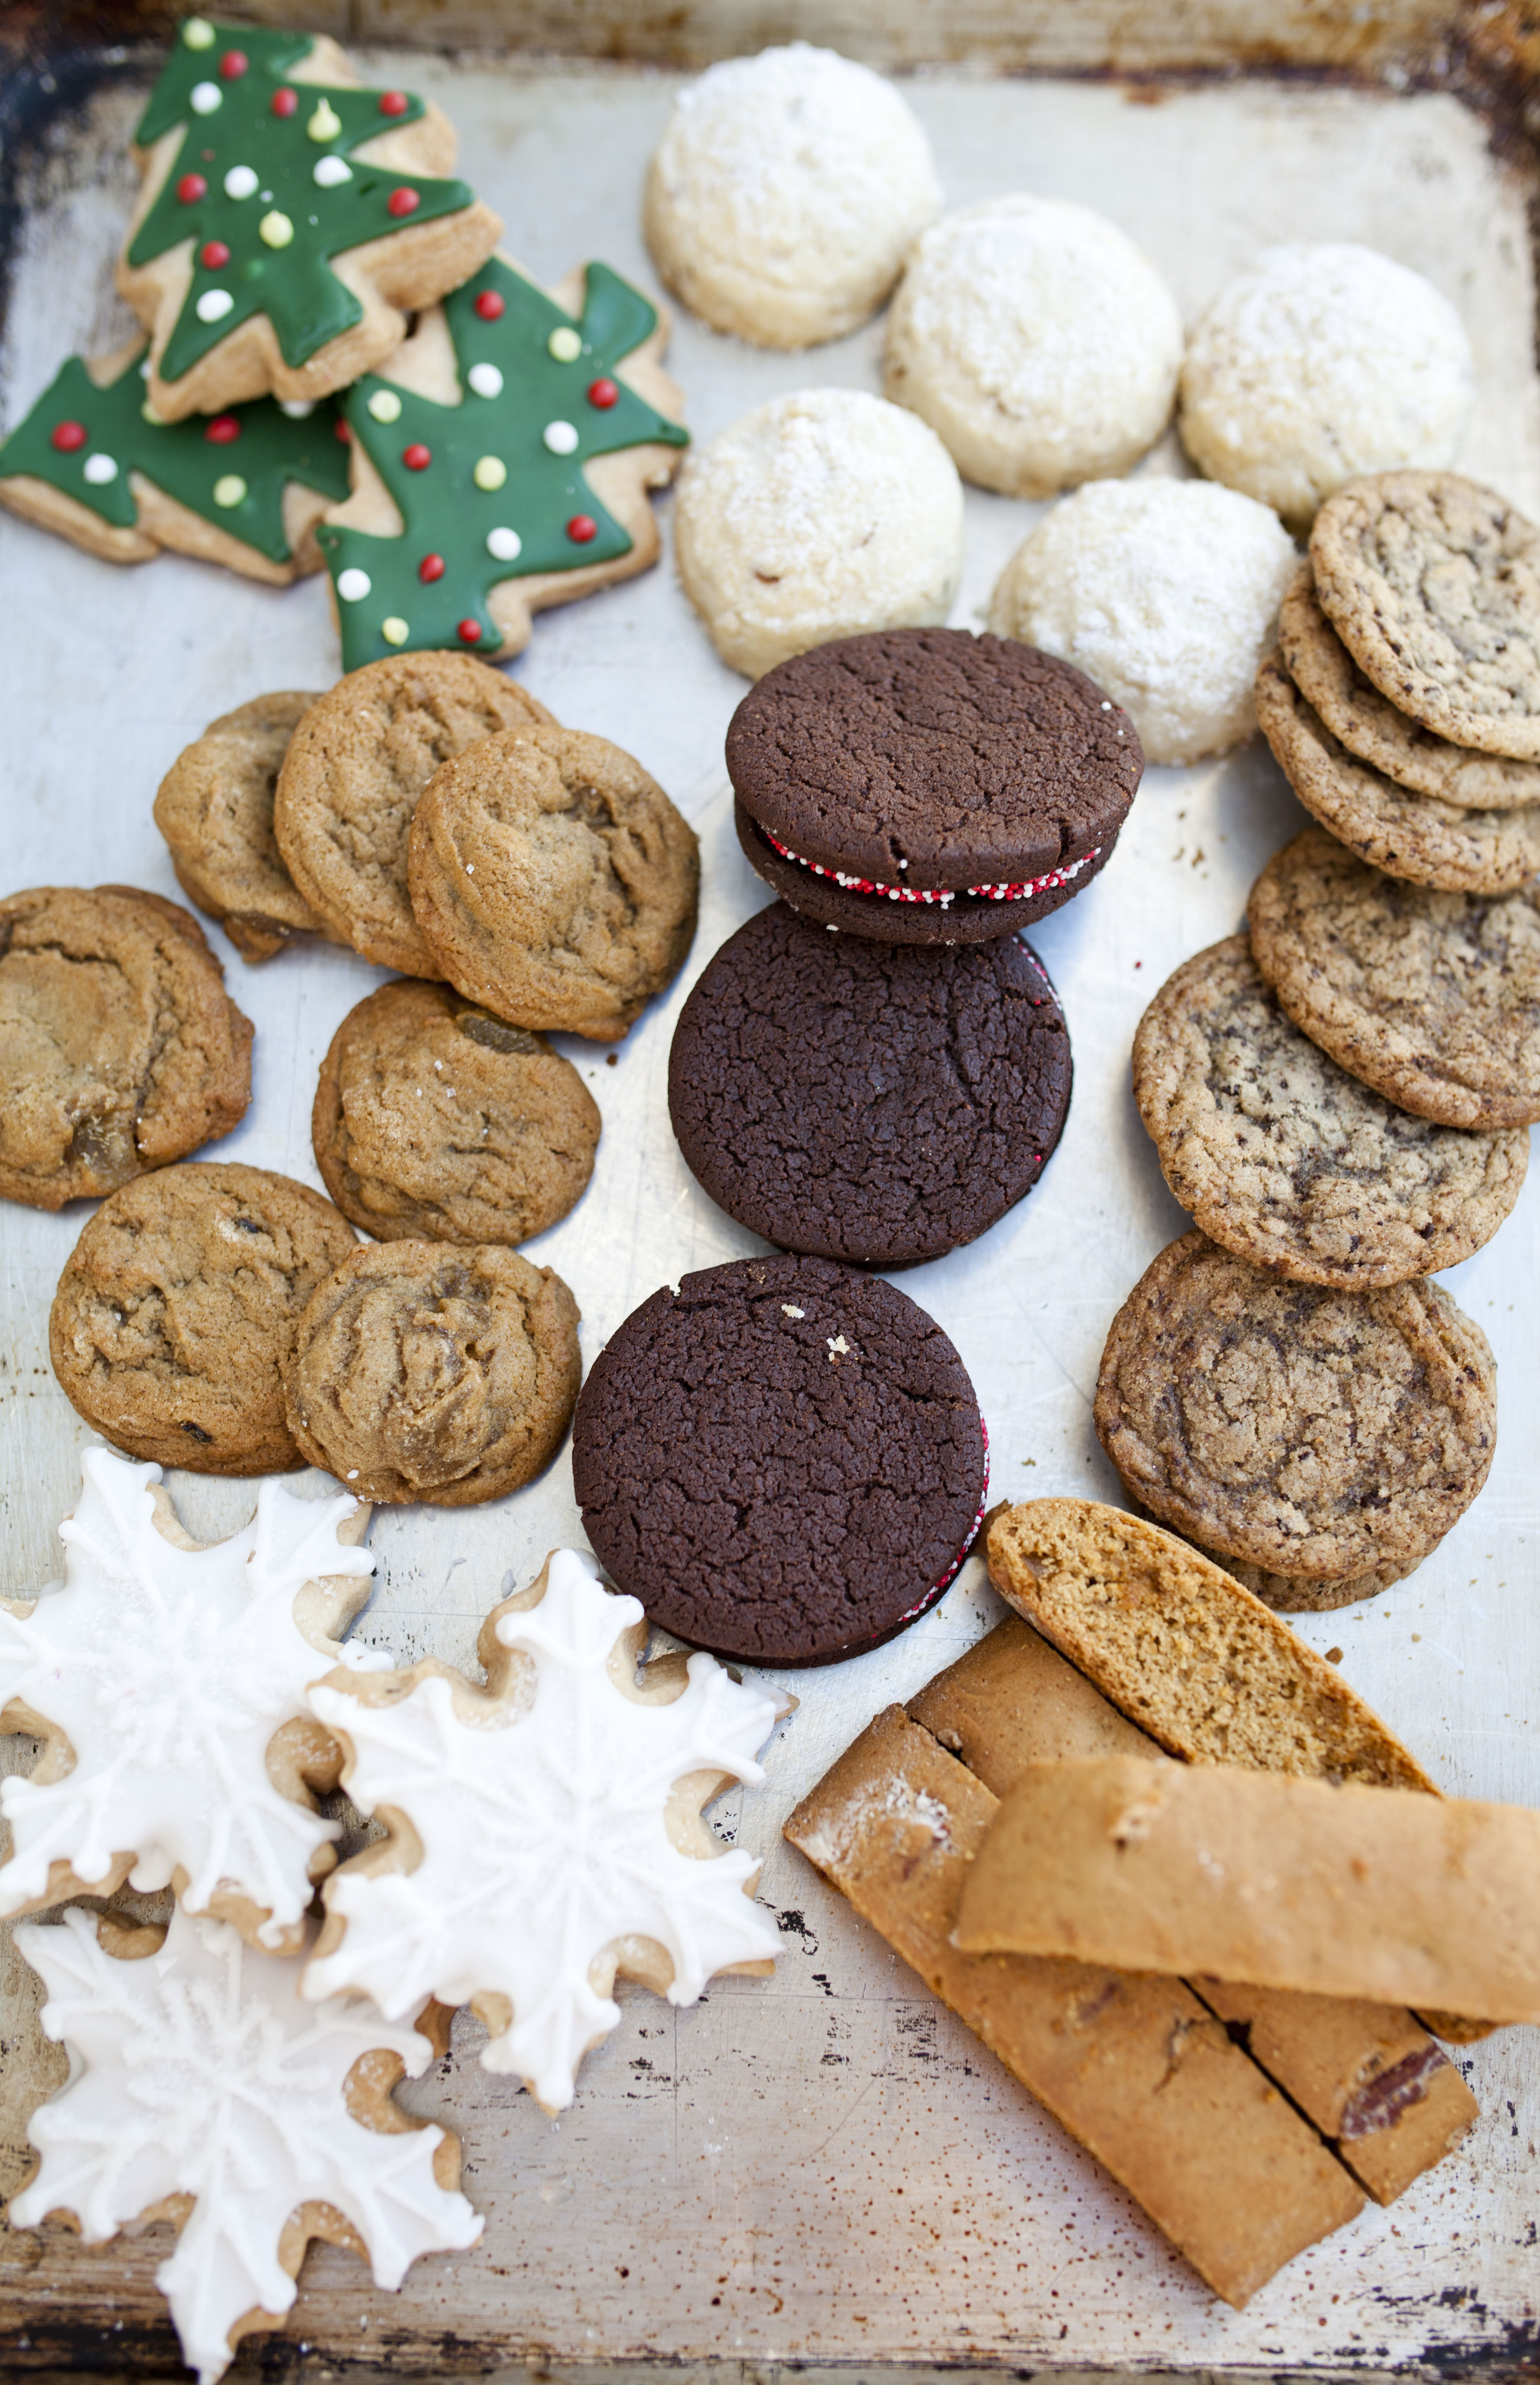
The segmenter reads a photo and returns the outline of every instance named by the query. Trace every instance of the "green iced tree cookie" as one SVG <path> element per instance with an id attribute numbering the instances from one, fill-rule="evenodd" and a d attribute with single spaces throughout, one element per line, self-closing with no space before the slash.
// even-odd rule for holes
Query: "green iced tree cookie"
<path id="1" fill-rule="evenodd" d="M 686 430 L 645 402 L 618 377 L 618 368 L 657 327 L 657 312 L 642 294 L 602 263 L 587 267 L 583 314 L 575 321 L 544 291 L 497 257 L 442 303 L 463 393 L 460 405 L 441 405 L 373 374 L 354 383 L 343 401 L 349 425 L 393 498 L 405 527 L 399 537 L 380 537 L 350 526 L 325 524 L 317 531 L 336 587 L 345 670 L 404 648 L 466 648 L 494 655 L 503 641 L 487 604 L 491 589 L 512 579 L 573 570 L 618 559 L 632 551 L 633 539 L 596 496 L 581 468 L 592 458 L 646 444 L 686 445 Z"/>

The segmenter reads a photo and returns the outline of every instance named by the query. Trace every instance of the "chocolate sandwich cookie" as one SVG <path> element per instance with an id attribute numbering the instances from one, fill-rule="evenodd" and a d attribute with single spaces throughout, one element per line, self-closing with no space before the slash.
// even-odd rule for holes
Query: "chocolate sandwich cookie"
<path id="1" fill-rule="evenodd" d="M 975 1392 L 957 1352 L 937 1323 L 894 1286 L 822 1259 L 775 1255 L 702 1270 L 658 1292 L 620 1326 L 593 1367 L 575 1416 L 574 1482 L 590 1543 L 615 1581 L 640 1600 L 653 1622 L 720 1655 L 767 1666 L 818 1666 L 861 1653 L 892 1637 L 929 1607 L 954 1577 L 978 1526 L 987 1484 L 987 1440 Z"/>
<path id="2" fill-rule="evenodd" d="M 833 936 L 779 902 L 742 926 L 708 965 L 688 1000 L 674 1038 L 669 1074 L 670 1119 L 692 1171 L 713 1198 L 743 1225 L 786 1249 L 882 1267 L 911 1266 L 975 1239 L 1031 1189 L 1058 1142 L 1068 1111 L 1072 1075 L 1069 1036 L 1053 989 L 1035 954 L 1016 937 L 932 953 Z"/>
<path id="3" fill-rule="evenodd" d="M 738 707 L 726 741 L 739 839 L 755 870 L 796 908 L 821 924 L 893 944 L 976 943 L 1012 933 L 1066 903 L 1105 866 L 1143 774 L 1143 751 L 1131 719 L 1075 668 L 1015 641 L 945 629 L 904 629 L 838 640 L 795 657 L 767 673 Z"/>

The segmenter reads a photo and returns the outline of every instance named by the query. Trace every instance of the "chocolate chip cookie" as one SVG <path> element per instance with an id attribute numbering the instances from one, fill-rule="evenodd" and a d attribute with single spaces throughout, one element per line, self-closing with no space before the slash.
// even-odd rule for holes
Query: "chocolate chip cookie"
<path id="1" fill-rule="evenodd" d="M 566 1430 L 581 1376 L 576 1301 L 562 1279 L 499 1245 L 463 1249 L 408 1239 L 358 1248 L 313 1292 L 284 1369 L 288 1424 L 304 1457 L 372 1502 L 464 1505 L 485 1503 L 522 1485 L 545 1467 Z"/>
<path id="2" fill-rule="evenodd" d="M 1491 1130 L 1540 1120 L 1540 884 L 1492 897 L 1445 893 L 1407 883 L 1367 867 L 1323 830 L 1312 826 L 1273 857 L 1250 891 L 1248 916 L 1254 957 L 1294 1023 L 1347 1069 L 1404 1108 L 1449 1126 Z"/>
<path id="3" fill-rule="evenodd" d="M 1147 1008 L 1132 1051 L 1135 1097 L 1172 1191 L 1209 1236 L 1256 1266 L 1296 1280 L 1361 1290 L 1378 1288 L 1456 1265 L 1491 1238 L 1515 1205 L 1528 1168 L 1528 1133 L 1521 1128 L 1484 1134 L 1441 1126 L 1404 1111 L 1350 1076 L 1293 1024 L 1256 965 L 1247 937 L 1238 934 L 1200 953 L 1178 968 Z"/>
<path id="4" fill-rule="evenodd" d="M 1303 696 L 1344 747 L 1403 787 L 1451 805 L 1498 812 L 1540 804 L 1540 764 L 1484 754 L 1449 742 L 1397 709 L 1365 676 L 1327 619 L 1316 597 L 1312 568 L 1303 564 L 1280 606 L 1278 633 L 1285 665 Z"/>
<path id="5" fill-rule="evenodd" d="M 1322 1585 L 1410 1571 L 1446 1534 L 1483 1488 L 1496 1449 L 1496 1369 L 1484 1337 L 1440 1287 L 1427 1280 L 1352 1293 L 1267 1276 L 1195 1231 L 1159 1255 L 1113 1321 L 1102 1359 L 1094 1407 L 1097 1432 L 1132 1497 L 1225 1566 L 1236 1560 L 1307 1586 L 1306 1605 Z"/>
<path id="6" fill-rule="evenodd" d="M 633 757 L 602 739 L 553 726 L 491 738 L 439 770 L 420 803 L 411 829 L 409 868 L 412 903 L 439 974 L 496 1015 L 533 1029 L 564 1030 L 602 1042 L 622 1038 L 651 998 L 669 984 L 688 954 L 696 923 L 700 873 L 697 838 L 664 792 Z"/>
<path id="7" fill-rule="evenodd" d="M 0 900 L 0 1195 L 53 1211 L 73 1198 L 101 1195 L 228 1132 L 240 1122 L 250 1101 L 253 1027 L 225 993 L 223 973 L 196 921 L 182 906 L 140 889 L 39 888 Z"/>
<path id="8" fill-rule="evenodd" d="M 1029 1191 L 1056 1146 L 1068 1111 L 1072 1072 L 1068 1030 L 1051 986 L 1034 953 L 1015 937 L 975 947 L 920 951 L 834 935 L 778 902 L 744 925 L 714 957 L 691 992 L 675 1034 L 669 1067 L 670 1119 L 690 1168 L 709 1193 L 739 1221 L 783 1248 L 882 1267 L 911 1266 L 975 1239 Z"/>
<path id="9" fill-rule="evenodd" d="M 218 920 L 247 962 L 258 963 L 273 956 L 300 934 L 317 934 L 342 942 L 299 893 L 279 854 L 273 830 L 274 791 L 295 727 L 317 697 L 310 693 L 282 692 L 258 697 L 210 723 L 202 736 L 183 751 L 161 782 L 154 805 L 155 819 L 168 846 L 179 882 L 200 909 Z"/>
<path id="10" fill-rule="evenodd" d="M 624 1322 L 595 1363 L 574 1422 L 574 1485 L 591 1544 L 616 1582 L 642 1601 L 652 1620 L 694 1644 L 751 1663 L 799 1666 L 828 1663 L 876 1645 L 914 1621 L 953 1578 L 983 1513 L 987 1448 L 974 1392 L 957 1351 L 937 1323 L 894 1286 L 822 1259 L 773 1255 L 693 1273 L 655 1293 Z"/>
<path id="11" fill-rule="evenodd" d="M 62 1273 L 50 1317 L 50 1351 L 56 1374 L 75 1408 L 118 1447 L 142 1459 L 221 1475 L 246 1476 L 292 1469 L 305 1462 L 286 1425 L 280 1370 L 311 1293 L 356 1245 L 349 1224 L 319 1193 L 285 1177 L 234 1163 L 196 1163 L 168 1168 L 113 1194 L 87 1223 Z"/>
<path id="12" fill-rule="evenodd" d="M 275 792 L 274 830 L 280 855 L 300 893 L 337 938 L 373 961 L 419 978 L 435 979 L 441 973 L 412 915 L 406 871 L 407 839 L 417 801 L 439 766 L 495 732 L 549 723 L 553 716 L 519 685 L 471 655 L 424 651 L 388 658 L 352 672 L 309 708 L 291 740 Z"/>
<path id="13" fill-rule="evenodd" d="M 1521 886 L 1540 868 L 1540 802 L 1523 808 L 1491 811 L 1459 807 L 1410 791 L 1347 751 L 1315 713 L 1275 656 L 1263 663 L 1257 676 L 1255 697 L 1259 725 L 1301 803 L 1342 843 L 1376 868 L 1395 877 L 1448 891 L 1497 894 Z"/>
<path id="14" fill-rule="evenodd" d="M 1451 743 L 1521 760 L 1540 759 L 1540 531 L 1497 493 L 1454 473 L 1407 470 L 1378 474 L 1354 482 L 1329 498 L 1315 519 L 1310 550 L 1319 604 L 1366 676 L 1397 708 Z"/>
<path id="15" fill-rule="evenodd" d="M 528 1030 L 507 1024 L 439 983 L 395 980 L 368 996 L 343 1018 L 322 1063 L 313 1113 L 313 1142 L 321 1175 L 340 1210 L 378 1240 L 423 1239 L 464 1244 L 516 1244 L 553 1224 L 573 1207 L 591 1176 L 601 1124 L 599 1109 L 575 1068 Z"/>

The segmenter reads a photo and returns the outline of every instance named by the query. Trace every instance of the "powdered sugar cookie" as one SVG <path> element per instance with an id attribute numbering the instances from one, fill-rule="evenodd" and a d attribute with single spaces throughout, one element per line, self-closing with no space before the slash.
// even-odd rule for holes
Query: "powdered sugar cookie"
<path id="1" fill-rule="evenodd" d="M 168 422 L 271 393 L 283 401 L 310 402 L 343 387 L 395 349 L 406 330 L 405 315 L 460 284 L 491 252 L 502 225 L 464 181 L 451 179 L 455 136 L 441 112 L 409 93 L 362 88 L 340 48 L 327 37 L 250 26 L 224 29 L 194 16 L 183 21 L 134 136 L 144 181 L 118 264 L 117 286 L 151 333 L 150 402 Z"/>
<path id="2" fill-rule="evenodd" d="M 1474 401 L 1473 358 L 1457 310 L 1423 276 L 1358 243 L 1326 243 L 1273 246 L 1222 290 L 1193 334 L 1182 372 L 1180 433 L 1189 454 L 1206 475 L 1273 506 L 1294 530 L 1305 531 L 1324 498 L 1360 474 L 1406 467 L 1445 467 L 1455 461 Z"/>
<path id="3" fill-rule="evenodd" d="M 1236 493 L 1191 481 L 1149 479 L 1085 487 L 1047 514 L 1007 566 L 990 600 L 990 628 L 1075 663 L 1131 714 L 1150 761 L 1186 764 L 1234 745 L 1256 728 L 1253 689 L 1257 669 L 1272 643 L 1278 605 L 1298 564 L 1293 544 L 1271 510 Z"/>
<path id="4" fill-rule="evenodd" d="M 315 1688 L 312 1709 L 347 1748 L 344 1777 L 355 1804 L 384 1820 L 389 1835 L 344 1866 L 329 1886 L 326 1924 L 302 1984 L 306 1998 L 364 1992 L 398 2019 L 433 1997 L 452 2006 L 468 2001 L 490 2029 L 482 2067 L 519 2077 L 550 2112 L 570 2105 L 581 2055 L 618 2024 L 613 1980 L 623 1970 L 679 2006 L 696 2003 L 712 1977 L 725 1970 L 769 1972 L 780 1941 L 754 1900 L 758 1858 L 716 1841 L 701 1809 L 734 1779 L 757 1787 L 764 1777 L 755 1757 L 784 1706 L 771 1694 L 736 1679 L 709 1655 L 669 1655 L 637 1672 L 649 1629 L 639 1601 L 606 1591 L 591 1556 L 565 1549 L 552 1554 L 535 1584 L 491 1609 L 478 1639 L 485 1688 L 430 1658 L 405 1671 Z"/>
<path id="5" fill-rule="evenodd" d="M 962 493 L 956 469 L 938 436 L 912 414 L 863 392 L 831 388 L 771 399 L 721 434 L 686 468 L 675 510 L 676 556 L 684 586 L 724 660 L 751 678 L 813 645 L 862 631 L 944 623 L 961 576 L 963 537 Z"/>
<path id="6" fill-rule="evenodd" d="M 1154 268 L 1115 224 L 1079 205 L 1016 194 L 950 214 L 922 237 L 913 254 L 888 321 L 885 393 L 918 413 L 938 431 L 966 479 L 1010 494 L 1037 498 L 1084 480 L 1121 474 L 1160 437 L 1170 418 L 1182 356 L 1182 325 L 1174 298 Z"/>
<path id="7" fill-rule="evenodd" d="M 912 242 L 939 211 L 940 195 L 926 136 L 903 99 L 886 79 L 852 60 L 801 42 L 715 65 L 680 94 L 648 172 L 643 218 L 647 241 L 666 284 L 704 321 L 764 347 L 793 349 L 837 338 L 868 319 L 891 290 Z"/>

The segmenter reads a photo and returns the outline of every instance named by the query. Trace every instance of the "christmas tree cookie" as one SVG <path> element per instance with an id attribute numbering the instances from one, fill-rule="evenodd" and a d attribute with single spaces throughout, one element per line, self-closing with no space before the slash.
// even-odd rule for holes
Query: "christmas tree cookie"
<path id="1" fill-rule="evenodd" d="M 408 312 L 428 305 L 473 273 L 494 247 L 500 221 L 464 181 L 449 178 L 456 143 L 447 119 L 413 94 L 361 87 L 339 47 L 326 37 L 255 27 L 223 28 L 193 16 L 183 22 L 134 136 L 144 181 L 118 265 L 118 287 L 152 334 L 149 399 L 168 421 L 269 393 L 294 402 L 327 396 L 383 360 L 401 342 Z"/>
<path id="2" fill-rule="evenodd" d="M 111 356 L 94 360 L 71 357 L 0 448 L 0 505 L 106 559 L 127 563 L 147 560 L 168 549 L 214 562 L 279 586 L 322 567 L 313 531 L 327 507 L 345 494 L 349 479 L 346 433 L 332 402 L 256 400 L 211 417 L 163 422 L 147 395 L 144 343 L 141 338 Z"/>
<path id="3" fill-rule="evenodd" d="M 499 256 L 421 319 L 382 374 L 363 378 L 343 402 L 352 434 L 353 494 L 317 532 L 332 576 L 346 671 L 401 649 L 455 648 L 492 660 L 520 652 L 529 637 L 532 614 L 649 568 L 660 548 L 648 493 L 671 480 L 689 436 L 678 422 L 683 396 L 658 362 L 668 332 L 665 314 L 607 267 L 590 262 L 549 293 Z"/>

